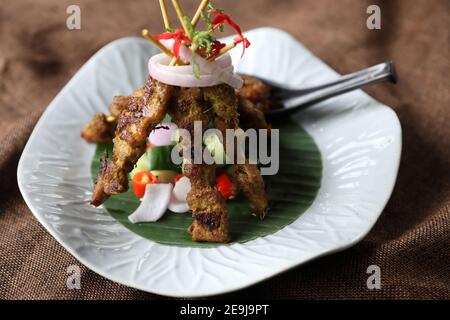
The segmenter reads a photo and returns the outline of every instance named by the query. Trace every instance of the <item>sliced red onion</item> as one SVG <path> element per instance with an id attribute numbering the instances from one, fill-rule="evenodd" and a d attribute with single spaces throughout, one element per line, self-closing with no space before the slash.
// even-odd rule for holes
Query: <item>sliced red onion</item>
<path id="1" fill-rule="evenodd" d="M 148 222 L 154 222 L 160 219 L 164 214 L 168 208 L 172 193 L 173 186 L 170 182 L 169 184 L 147 184 L 146 186 L 145 193 L 142 199 L 140 206 L 128 217 L 129 221 L 133 223 Z"/>
<path id="2" fill-rule="evenodd" d="M 176 183 L 173 189 L 173 197 L 180 201 L 187 201 L 187 196 L 191 189 L 191 184 L 189 178 L 185 176 L 182 176 Z"/>
<path id="3" fill-rule="evenodd" d="M 171 123 L 162 123 L 158 124 L 154 130 L 150 132 L 149 138 L 149 142 L 153 145 L 157 146 L 168 145 L 172 144 L 172 137 L 175 129 L 177 129 L 177 125 L 174 123 L 169 122 Z"/>
<path id="4" fill-rule="evenodd" d="M 184 213 L 189 211 L 190 209 L 188 204 L 187 201 L 181 201 L 174 199 L 172 199 L 169 204 L 168 208 L 171 212 L 178 213 Z"/>
<path id="5" fill-rule="evenodd" d="M 176 213 L 183 213 L 189 211 L 189 206 L 187 200 L 187 196 L 191 189 L 191 184 L 189 178 L 184 176 L 177 181 L 173 189 L 170 203 L 169 204 L 169 210 Z"/>

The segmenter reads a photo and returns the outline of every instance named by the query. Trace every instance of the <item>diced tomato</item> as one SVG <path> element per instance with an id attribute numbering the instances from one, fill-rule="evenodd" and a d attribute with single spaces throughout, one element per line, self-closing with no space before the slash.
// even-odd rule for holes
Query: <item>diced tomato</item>
<path id="1" fill-rule="evenodd" d="M 173 182 L 174 186 L 183 176 L 183 174 L 178 174 L 174 177 Z"/>
<path id="2" fill-rule="evenodd" d="M 222 174 L 216 178 L 216 185 L 218 190 L 225 199 L 230 199 L 233 195 L 233 185 L 232 183 L 226 174 Z"/>
<path id="3" fill-rule="evenodd" d="M 152 144 L 151 143 L 147 143 L 146 146 L 146 151 L 148 151 L 152 146 Z"/>
<path id="4" fill-rule="evenodd" d="M 153 184 L 157 183 L 157 177 L 152 174 L 153 173 L 147 172 L 137 172 L 134 176 L 132 182 L 134 194 L 139 198 L 143 197 L 145 193 L 146 185 L 149 184 Z"/>

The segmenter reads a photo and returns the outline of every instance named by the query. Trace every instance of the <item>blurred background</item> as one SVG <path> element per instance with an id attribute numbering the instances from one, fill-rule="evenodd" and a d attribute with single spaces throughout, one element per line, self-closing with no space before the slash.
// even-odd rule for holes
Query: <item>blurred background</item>
<path id="1" fill-rule="evenodd" d="M 340 73 L 347 73 L 388 60 L 395 61 L 400 81 L 396 86 L 385 84 L 367 89 L 368 93 L 393 108 L 399 117 L 403 128 L 404 144 L 398 182 L 388 206 L 373 230 L 361 243 L 349 250 L 313 262 L 246 290 L 230 294 L 234 297 L 302 298 L 448 298 L 449 260 L 448 254 L 450 210 L 449 75 L 449 48 L 450 2 L 446 0 L 257 0 L 215 0 L 214 4 L 230 13 L 244 30 L 265 26 L 280 28 L 290 33 L 320 58 Z M 83 267 L 83 276 L 93 285 L 80 292 L 67 292 L 64 285 L 66 265 L 76 262 L 34 219 L 20 196 L 16 181 L 17 160 L 36 122 L 48 104 L 82 65 L 102 46 L 121 37 L 140 36 L 141 29 L 148 28 L 153 33 L 163 32 L 163 23 L 157 0 L 16 0 L 1 2 L 0 11 L 0 177 L 0 298 L 112 298 L 150 298 L 154 296 L 114 284 Z M 383 291 L 365 290 L 365 269 L 374 263 L 390 274 L 383 279 Z M 81 30 L 67 30 L 66 25 L 66 8 L 73 3 L 81 7 Z M 381 30 L 370 30 L 366 27 L 367 7 L 373 3 L 381 8 Z M 192 16 L 200 0 L 180 0 L 188 16 Z M 30 277 L 37 279 L 39 286 L 29 284 Z M 54 280 L 49 282 L 41 279 L 42 274 Z M 56 271 L 53 276 L 46 274 L 49 269 Z M 172 11 L 172 21 L 177 21 Z"/>

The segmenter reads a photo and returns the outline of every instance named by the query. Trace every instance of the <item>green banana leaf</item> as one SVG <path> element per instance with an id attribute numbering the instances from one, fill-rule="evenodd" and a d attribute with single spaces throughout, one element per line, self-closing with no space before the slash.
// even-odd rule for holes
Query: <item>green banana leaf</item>
<path id="1" fill-rule="evenodd" d="M 192 222 L 190 213 L 179 214 L 168 211 L 158 222 L 133 224 L 128 221 L 128 216 L 138 207 L 140 202 L 135 196 L 131 188 L 125 193 L 113 196 L 104 203 L 105 209 L 120 223 L 133 232 L 145 238 L 162 244 L 187 247 L 214 247 L 236 243 L 241 243 L 276 232 L 296 220 L 312 203 L 320 187 L 322 172 L 322 164 L 320 152 L 311 136 L 301 127 L 292 123 L 272 126 L 280 129 L 280 168 L 278 174 L 271 176 L 264 176 L 271 209 L 263 221 L 254 216 L 246 198 L 241 196 L 227 202 L 231 241 L 227 244 L 195 242 L 191 240 L 191 236 L 186 230 Z M 98 144 L 92 162 L 92 176 L 95 182 L 98 171 L 100 158 L 106 148 L 112 150 L 112 144 Z"/>

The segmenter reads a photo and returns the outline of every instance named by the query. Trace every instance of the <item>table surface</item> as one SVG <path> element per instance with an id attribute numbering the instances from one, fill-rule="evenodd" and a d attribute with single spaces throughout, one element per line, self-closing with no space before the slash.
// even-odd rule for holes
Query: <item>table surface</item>
<path id="1" fill-rule="evenodd" d="M 362 299 L 450 298 L 450 257 L 448 250 L 450 242 L 450 97 L 449 26 L 450 2 L 445 0 L 394 0 L 390 1 L 330 0 L 262 0 L 256 1 L 216 0 L 216 6 L 225 8 L 245 30 L 265 26 L 281 28 L 292 34 L 324 61 L 341 73 L 347 73 L 387 60 L 395 61 L 400 81 L 396 86 L 384 84 L 365 90 L 372 96 L 393 108 L 399 116 L 403 131 L 403 151 L 397 183 L 390 201 L 373 229 L 359 244 L 343 252 L 321 258 L 249 288 L 219 297 L 231 298 Z M 148 28 L 156 33 L 162 30 L 162 21 L 156 1 L 77 1 L 81 9 L 81 30 L 69 31 L 66 27 L 66 9 L 71 1 L 49 0 L 19 0 L 0 5 L 0 132 L 0 205 L 0 299 L 151 299 L 160 297 L 123 286 L 107 280 L 84 267 L 58 244 L 35 219 L 21 197 L 16 180 L 17 163 L 30 133 L 46 106 L 78 69 L 102 46 L 115 39 L 127 36 L 137 36 L 142 28 Z M 370 30 L 366 28 L 367 6 L 377 3 L 381 10 L 381 30 Z M 80 265 L 82 289 L 70 290 L 66 287 L 67 269 L 71 265 Z M 367 269 L 372 264 L 381 268 L 381 290 L 367 290 Z M 193 14 L 197 1 L 185 1 L 184 6 L 188 14 Z"/>

